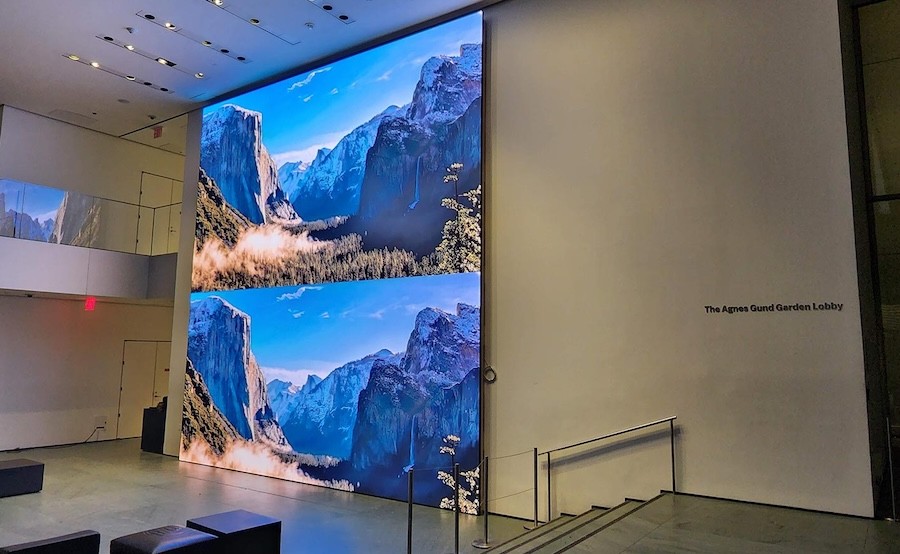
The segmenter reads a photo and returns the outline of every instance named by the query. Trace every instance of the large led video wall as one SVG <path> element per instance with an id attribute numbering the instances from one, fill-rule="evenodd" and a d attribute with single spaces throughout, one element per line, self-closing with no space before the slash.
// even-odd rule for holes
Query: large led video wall
<path id="1" fill-rule="evenodd" d="M 482 42 L 482 15 L 473 14 L 212 106 L 204 110 L 181 455 L 182 460 L 394 498 L 406 498 L 408 471 L 415 469 L 416 502 L 453 506 L 451 464 L 457 461 L 465 472 L 478 466 L 480 451 Z M 463 482 L 462 509 L 476 510 L 477 475 L 470 471 Z"/>

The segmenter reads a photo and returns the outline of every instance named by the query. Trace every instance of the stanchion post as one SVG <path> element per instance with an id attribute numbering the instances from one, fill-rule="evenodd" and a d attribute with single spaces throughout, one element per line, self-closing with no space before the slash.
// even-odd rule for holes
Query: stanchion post
<path id="1" fill-rule="evenodd" d="M 483 539 L 475 539 L 472 544 L 473 547 L 480 549 L 488 549 L 491 545 L 489 541 L 489 508 L 488 504 L 489 492 L 489 457 L 484 457 L 480 478 L 481 486 L 482 505 L 484 518 L 484 535 Z"/>
<path id="2" fill-rule="evenodd" d="M 408 475 L 408 511 L 407 534 L 407 554 L 412 554 L 413 549 L 412 544 L 413 533 L 412 529 L 413 519 L 413 504 L 414 482 L 414 469 L 410 468 Z"/>
<path id="3" fill-rule="evenodd" d="M 670 432 L 670 441 L 671 463 L 672 492 L 673 494 L 677 493 L 676 486 L 676 479 L 675 456 L 675 443 L 674 424 L 674 420 L 669 420 Z"/>
<path id="4" fill-rule="evenodd" d="M 454 463 L 453 472 L 455 484 L 455 522 L 454 553 L 459 554 L 460 517 L 460 512 L 461 508 L 460 503 L 460 468 L 459 463 Z"/>
<path id="5" fill-rule="evenodd" d="M 536 529 L 539 525 L 538 504 L 539 504 L 538 497 L 538 482 L 539 476 L 538 449 L 536 446 L 533 450 L 533 467 L 534 473 L 533 477 L 534 479 L 533 483 L 534 501 L 534 526 Z"/>
<path id="6" fill-rule="evenodd" d="M 547 520 L 548 524 L 552 519 L 552 510 L 551 487 L 551 454 L 548 450 L 547 455 Z"/>

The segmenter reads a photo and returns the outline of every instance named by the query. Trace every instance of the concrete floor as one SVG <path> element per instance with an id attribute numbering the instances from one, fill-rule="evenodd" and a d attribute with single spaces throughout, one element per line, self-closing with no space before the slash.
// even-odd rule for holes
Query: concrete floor
<path id="1" fill-rule="evenodd" d="M 882 521 L 682 495 L 668 494 L 660 497 L 567 551 L 572 554 L 593 553 L 657 553 L 680 554 L 694 553 L 737 554 L 782 554 L 805 553 L 830 554 L 877 554 L 900 553 L 900 524 Z"/>
<path id="2" fill-rule="evenodd" d="M 407 504 L 403 503 L 186 463 L 170 457 L 141 452 L 138 439 L 0 453 L 0 460 L 27 458 L 46 463 L 44 487 L 40 493 L 0 499 L 0 545 L 9 545 L 91 528 L 102 533 L 101 552 L 108 553 L 110 539 L 167 524 L 184 524 L 186 519 L 241 508 L 283 520 L 283 554 L 397 553 L 406 551 Z M 453 513 L 423 506 L 414 508 L 414 553 L 453 553 Z M 482 532 L 483 518 L 461 516 L 460 552 L 481 552 L 470 545 Z M 491 515 L 491 535 L 501 541 L 523 532 L 523 521 Z"/>
<path id="3" fill-rule="evenodd" d="M 406 551 L 406 504 L 398 502 L 179 462 L 174 458 L 140 452 L 138 439 L 1 453 L 0 460 L 30 458 L 46 463 L 44 490 L 40 493 L 0 499 L 0 546 L 88 529 L 102 533 L 102 552 L 107 553 L 112 538 L 168 524 L 182 524 L 189 518 L 242 508 L 282 519 L 284 554 L 400 553 Z M 900 554 L 900 524 L 680 495 L 665 495 L 576 546 L 569 552 L 636 553 L 825 553 Z M 432 508 L 415 507 L 414 550 L 415 554 L 444 554 L 453 552 L 453 513 Z M 491 515 L 491 541 L 499 542 L 523 533 L 523 521 Z M 460 552 L 480 552 L 469 545 L 482 531 L 483 518 L 462 515 Z"/>

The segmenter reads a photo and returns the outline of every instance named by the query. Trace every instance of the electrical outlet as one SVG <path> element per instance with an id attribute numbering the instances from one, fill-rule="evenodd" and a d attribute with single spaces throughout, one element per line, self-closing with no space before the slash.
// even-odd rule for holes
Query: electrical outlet
<path id="1" fill-rule="evenodd" d="M 107 417 L 102 415 L 97 415 L 99 416 L 95 416 L 95 427 L 98 429 L 105 429 L 107 424 Z"/>

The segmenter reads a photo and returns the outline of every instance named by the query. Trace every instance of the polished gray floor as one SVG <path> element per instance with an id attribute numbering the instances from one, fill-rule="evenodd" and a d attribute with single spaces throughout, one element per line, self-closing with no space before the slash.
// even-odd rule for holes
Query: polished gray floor
<path id="1" fill-rule="evenodd" d="M 863 554 L 900 553 L 900 525 L 895 523 L 682 495 L 667 494 L 658 498 L 567 550 L 569 554 L 597 553 L 655 553 L 776 554 L 806 553 Z"/>
<path id="2" fill-rule="evenodd" d="M 183 524 L 189 518 L 240 508 L 280 518 L 283 522 L 283 550 L 285 554 L 397 553 L 406 551 L 407 505 L 403 503 L 179 462 L 174 458 L 140 452 L 138 440 L 125 440 L 64 447 L 0 453 L 0 459 L 30 458 L 46 463 L 44 489 L 40 493 L 0 499 L 0 546 L 94 528 L 102 534 L 102 552 L 107 552 L 112 538 L 168 524 Z M 414 550 L 416 554 L 453 553 L 453 514 L 447 511 L 417 506 L 414 511 Z M 478 552 L 470 544 L 482 531 L 482 518 L 461 516 L 461 552 Z M 501 540 L 523 532 L 522 521 L 491 516 L 491 535 Z"/>
<path id="3" fill-rule="evenodd" d="M 400 553 L 406 550 L 406 507 L 403 503 L 179 462 L 173 458 L 140 452 L 137 439 L 0 454 L 0 459 L 31 458 L 46 463 L 44 490 L 40 493 L 0 499 L 0 546 L 90 528 L 102 532 L 104 553 L 111 538 L 222 511 L 241 508 L 277 517 L 283 520 L 283 551 L 287 554 Z M 761 554 L 822 553 L 900 554 L 900 524 L 680 495 L 663 495 L 567 549 L 571 553 L 666 553 Z M 444 554 L 453 552 L 453 514 L 443 510 L 415 507 L 414 552 L 418 554 Z M 522 521 L 491 516 L 491 538 L 498 543 L 522 533 Z M 461 552 L 479 552 L 469 545 L 481 532 L 483 519 L 464 515 L 461 522 Z"/>

